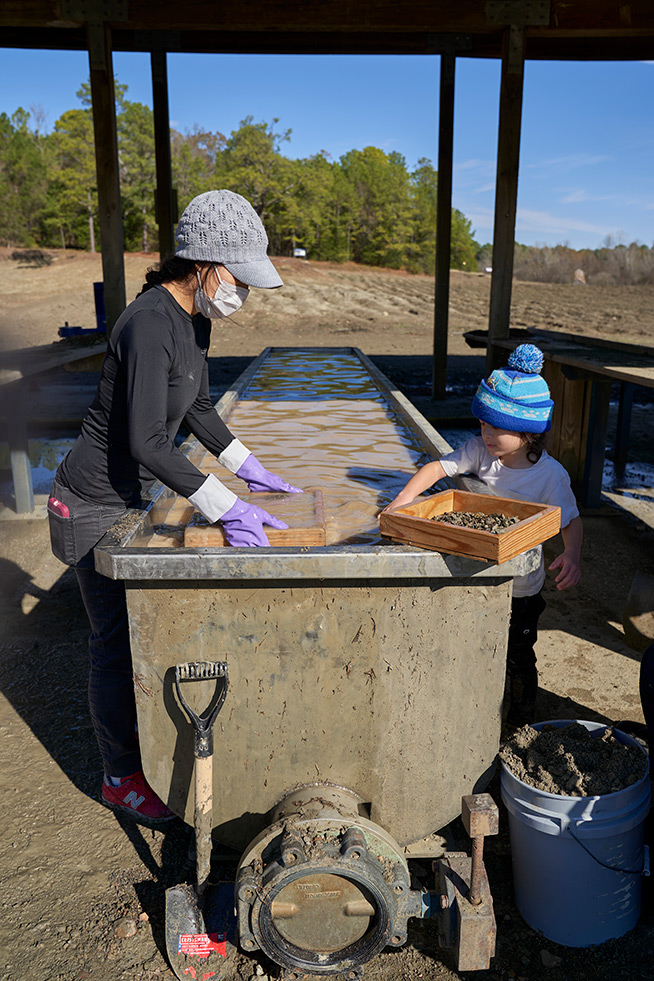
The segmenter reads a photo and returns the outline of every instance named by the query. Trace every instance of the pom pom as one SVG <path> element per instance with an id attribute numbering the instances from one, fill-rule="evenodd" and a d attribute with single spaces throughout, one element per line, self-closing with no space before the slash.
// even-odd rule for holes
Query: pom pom
<path id="1" fill-rule="evenodd" d="M 528 374 L 539 374 L 543 366 L 544 358 L 542 351 L 533 344 L 521 344 L 513 351 L 508 360 L 508 368 Z"/>

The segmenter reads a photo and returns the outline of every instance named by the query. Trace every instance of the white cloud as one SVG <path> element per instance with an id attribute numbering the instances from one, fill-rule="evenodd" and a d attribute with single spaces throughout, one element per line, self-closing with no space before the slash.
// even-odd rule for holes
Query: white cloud
<path id="1" fill-rule="evenodd" d="M 543 175 L 548 175 L 561 172 L 594 166 L 598 164 L 611 161 L 613 158 L 608 155 L 593 155 L 581 153 L 577 153 L 524 164 L 528 169 L 541 171 Z"/>
<path id="2" fill-rule="evenodd" d="M 495 161 L 486 159 L 472 158 L 454 165 L 454 183 L 457 191 L 465 190 L 469 194 L 483 194 L 495 191 L 495 178 L 496 166 Z"/>
<path id="3" fill-rule="evenodd" d="M 650 193 L 645 199 L 641 198 L 620 198 L 621 206 L 624 208 L 633 208 L 640 211 L 643 210 L 652 210 L 654 207 L 654 199 Z"/>
<path id="4" fill-rule="evenodd" d="M 568 215 L 562 216 L 557 216 L 545 211 L 540 211 L 519 208 L 516 221 L 517 230 L 542 233 L 544 235 L 548 234 L 566 237 L 572 232 L 583 232 L 604 237 L 608 232 L 606 226 L 601 226 L 586 221 L 575 219 Z"/>
<path id="5" fill-rule="evenodd" d="M 480 232 L 484 231 L 488 234 L 484 237 L 488 240 L 491 240 L 494 224 L 494 212 L 490 209 L 481 208 L 477 211 L 473 211 L 469 209 L 464 209 L 464 214 L 470 221 L 474 232 L 475 238 L 479 241 L 481 238 Z"/>
<path id="6" fill-rule="evenodd" d="M 591 194 L 584 189 L 572 189 L 564 193 L 562 188 L 560 192 L 563 196 L 559 198 L 561 203 L 568 204 L 587 203 L 591 202 L 608 201 L 617 199 L 617 195 L 603 195 Z"/>
<path id="7" fill-rule="evenodd" d="M 549 240 L 558 242 L 571 240 L 575 233 L 581 233 L 585 236 L 592 235 L 598 242 L 604 239 L 607 234 L 615 234 L 614 230 L 591 222 L 572 218 L 568 215 L 559 216 L 546 211 L 519 208 L 516 223 L 516 238 L 519 242 L 525 238 L 542 243 Z M 492 209 L 480 208 L 476 210 L 464 209 L 466 216 L 471 222 L 477 240 L 491 239 L 494 226 L 494 213 Z"/>
<path id="8" fill-rule="evenodd" d="M 456 163 L 454 168 L 456 171 L 471 170 L 475 170 L 483 172 L 487 172 L 495 169 L 495 161 L 473 158 L 459 163 Z"/>

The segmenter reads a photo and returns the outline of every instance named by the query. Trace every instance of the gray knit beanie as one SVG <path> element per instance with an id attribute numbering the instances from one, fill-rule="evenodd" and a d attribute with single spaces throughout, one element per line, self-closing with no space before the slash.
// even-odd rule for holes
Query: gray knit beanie
<path id="1" fill-rule="evenodd" d="M 222 265 L 237 279 L 249 286 L 261 288 L 272 288 L 282 286 L 283 282 L 267 255 L 268 238 L 260 218 L 247 200 L 233 191 L 222 189 L 206 192 L 194 198 L 185 209 L 178 224 L 176 234 L 177 247 L 176 255 L 190 260 L 214 262 Z"/>

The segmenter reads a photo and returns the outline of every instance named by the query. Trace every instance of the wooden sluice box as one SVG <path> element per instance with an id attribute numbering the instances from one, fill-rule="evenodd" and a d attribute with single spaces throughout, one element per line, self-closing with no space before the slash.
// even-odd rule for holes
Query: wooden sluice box
<path id="1" fill-rule="evenodd" d="M 464 555 L 501 564 L 541 544 L 560 532 L 560 507 L 452 489 L 434 495 L 401 509 L 381 515 L 380 522 L 381 533 L 396 541 L 451 554 Z M 494 532 L 450 524 L 436 519 L 452 512 L 486 515 L 497 513 L 514 520 L 514 524 Z"/>
<path id="2" fill-rule="evenodd" d="M 109 532 L 95 550 L 96 569 L 126 584 L 141 751 L 145 775 L 153 788 L 183 820 L 193 824 L 193 735 L 174 691 L 175 666 L 181 662 L 225 661 L 229 668 L 229 690 L 214 732 L 213 801 L 214 838 L 240 851 L 255 839 L 267 853 L 273 846 L 267 832 L 289 799 L 301 810 L 309 802 L 332 800 L 332 834 L 347 821 L 339 809 L 345 794 L 349 816 L 379 860 L 406 865 L 406 856 L 442 854 L 443 840 L 434 835 L 460 814 L 462 796 L 481 792 L 490 780 L 499 742 L 512 578 L 535 569 L 539 556 L 532 551 L 498 565 L 385 541 L 375 516 L 425 458 L 449 453 L 449 445 L 358 349 L 266 349 L 216 407 L 232 430 L 269 469 L 305 490 L 304 505 L 317 514 L 316 486 L 321 490 L 326 544 L 234 549 L 209 542 L 184 546 L 178 517 L 189 505 L 161 487 L 146 512 L 135 512 L 130 531 Z M 192 459 L 203 459 L 205 451 L 191 440 L 182 449 Z M 229 486 L 242 496 L 245 485 L 227 475 Z M 177 537 L 167 534 L 176 508 Z"/>
<path id="3" fill-rule="evenodd" d="M 318 488 L 306 488 L 302 494 L 293 494 L 241 491 L 240 498 L 248 503 L 260 507 L 284 521 L 289 526 L 285 529 L 265 528 L 271 546 L 317 546 L 326 544 L 326 532 L 322 490 Z M 211 524 L 187 503 L 175 511 L 167 511 L 164 516 L 164 535 L 170 536 L 185 547 L 227 547 L 228 543 L 220 523 Z M 149 546 L 156 547 L 160 534 L 152 536 Z"/>

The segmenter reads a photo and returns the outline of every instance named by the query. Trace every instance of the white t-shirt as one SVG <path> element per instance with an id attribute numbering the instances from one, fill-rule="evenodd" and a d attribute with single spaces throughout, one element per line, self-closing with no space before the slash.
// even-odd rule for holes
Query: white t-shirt
<path id="1" fill-rule="evenodd" d="M 472 438 L 456 450 L 439 459 L 448 477 L 457 474 L 473 473 L 499 496 L 561 507 L 561 528 L 566 527 L 579 513 L 574 495 L 571 489 L 569 476 L 563 466 L 543 451 L 538 462 L 524 469 L 514 469 L 506 466 L 488 452 L 481 436 Z M 545 578 L 545 571 L 541 548 L 541 558 L 539 568 L 525 576 L 514 578 L 513 595 L 518 597 L 534 595 L 542 588 Z"/>

